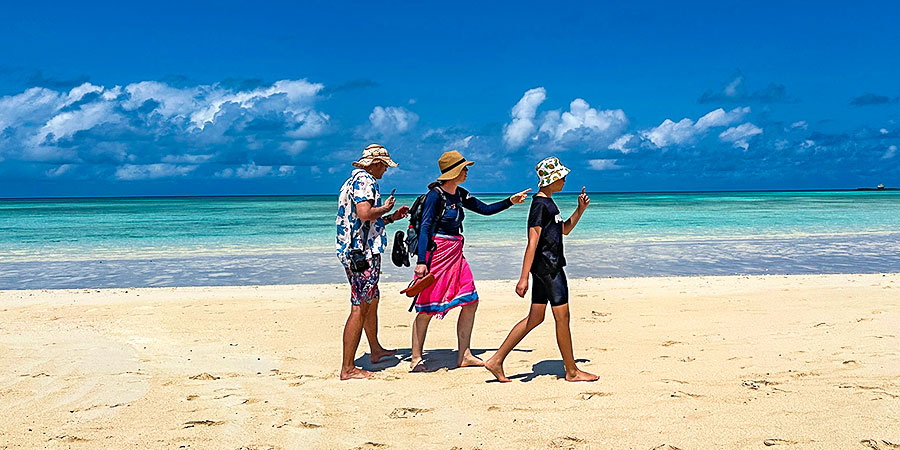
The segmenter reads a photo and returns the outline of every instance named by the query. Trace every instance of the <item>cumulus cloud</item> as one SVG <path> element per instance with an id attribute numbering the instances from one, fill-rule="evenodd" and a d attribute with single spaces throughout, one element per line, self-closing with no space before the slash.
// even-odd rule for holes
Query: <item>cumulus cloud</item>
<path id="1" fill-rule="evenodd" d="M 287 176 L 295 174 L 295 166 L 286 165 L 282 166 L 258 165 L 254 162 L 234 168 L 226 168 L 216 172 L 214 176 L 221 178 L 229 178 L 250 179 L 268 176 Z"/>
<path id="2" fill-rule="evenodd" d="M 687 117 L 677 122 L 666 119 L 658 126 L 642 132 L 642 137 L 650 141 L 654 145 L 661 148 L 676 145 L 692 144 L 707 133 L 710 128 L 728 126 L 743 119 L 750 111 L 750 107 L 740 107 L 727 112 L 722 107 L 712 111 L 701 117 L 695 122 Z"/>
<path id="3" fill-rule="evenodd" d="M 542 87 L 538 87 L 527 91 L 511 110 L 511 115 L 512 121 L 508 124 L 504 126 L 503 135 L 504 143 L 511 148 L 517 148 L 523 145 L 528 138 L 532 135 L 536 127 L 534 121 L 537 109 L 546 99 L 546 90 Z"/>
<path id="4" fill-rule="evenodd" d="M 197 165 L 185 165 L 181 166 L 172 164 L 159 163 L 142 165 L 126 164 L 118 167 L 115 173 L 115 177 L 120 180 L 140 180 L 179 177 L 187 175 L 196 169 Z"/>
<path id="5" fill-rule="evenodd" d="M 729 82 L 719 90 L 715 91 L 708 91 L 702 94 L 697 103 L 746 103 L 750 102 L 767 103 L 780 103 L 793 101 L 788 97 L 785 85 L 775 84 L 771 84 L 763 89 L 751 92 L 747 91 L 744 85 L 744 75 L 738 70 L 731 78 Z"/>
<path id="6" fill-rule="evenodd" d="M 591 107 L 585 99 L 577 98 L 570 103 L 568 111 L 558 110 L 546 111 L 537 121 L 537 108 L 546 100 L 546 91 L 542 87 L 528 90 L 512 109 L 511 115 L 512 121 L 504 126 L 503 139 L 508 148 L 514 149 L 523 146 L 529 139 L 539 143 L 544 143 L 551 147 L 567 147 L 583 145 L 604 147 L 611 144 L 628 124 L 627 116 L 621 109 L 605 110 Z"/>
<path id="7" fill-rule="evenodd" d="M 885 153 L 883 154 L 882 159 L 891 159 L 895 157 L 897 152 L 898 147 L 895 145 L 891 145 Z"/>
<path id="8" fill-rule="evenodd" d="M 613 159 L 592 159 L 588 160 L 589 166 L 591 170 L 595 170 L 600 171 L 618 169 L 622 167 L 616 164 L 617 160 Z"/>
<path id="9" fill-rule="evenodd" d="M 601 110 L 593 108 L 583 99 L 577 98 L 570 103 L 569 112 L 550 111 L 545 114 L 538 131 L 539 135 L 547 136 L 551 142 L 563 144 L 586 142 L 592 143 L 599 141 L 610 143 L 627 125 L 628 121 L 625 114 L 621 109 L 609 110 Z"/>
<path id="10" fill-rule="evenodd" d="M 388 107 L 376 106 L 370 114 L 369 119 L 370 125 L 372 130 L 382 135 L 387 136 L 404 133 L 413 128 L 419 119 L 418 115 L 402 107 Z"/>
<path id="11" fill-rule="evenodd" d="M 850 101 L 850 105 L 857 106 L 866 106 L 890 104 L 895 104 L 900 102 L 900 97 L 894 97 L 892 98 L 887 96 L 871 93 L 866 93 L 857 97 L 856 97 Z"/>
<path id="12" fill-rule="evenodd" d="M 331 117 L 315 108 L 324 85 L 301 80 L 279 80 L 271 84 L 253 83 L 219 83 L 189 86 L 174 86 L 162 81 L 143 81 L 122 86 L 105 87 L 85 82 L 68 90 L 59 91 L 42 87 L 32 87 L 18 94 L 0 98 L 0 154 L 7 159 L 27 161 L 55 161 L 59 163 L 94 163 L 127 161 L 135 165 L 118 167 L 116 177 L 120 179 L 150 178 L 184 174 L 173 168 L 178 164 L 200 164 L 231 153 L 245 154 L 251 150 L 294 156 L 311 140 L 328 132 Z"/>
<path id="13" fill-rule="evenodd" d="M 737 148 L 741 148 L 746 150 L 750 147 L 748 141 L 750 137 L 764 133 L 762 129 L 753 124 L 748 122 L 728 129 L 719 134 L 719 138 L 723 141 L 732 143 Z"/>

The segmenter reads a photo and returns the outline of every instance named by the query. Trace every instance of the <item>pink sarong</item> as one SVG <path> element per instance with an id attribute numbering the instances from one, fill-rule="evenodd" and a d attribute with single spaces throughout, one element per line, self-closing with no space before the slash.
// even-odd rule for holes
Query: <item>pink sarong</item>
<path id="1" fill-rule="evenodd" d="M 429 252 L 428 256 L 431 260 L 430 273 L 434 275 L 435 281 L 418 295 L 415 306 L 417 312 L 426 314 L 437 315 L 440 319 L 452 308 L 476 302 L 478 298 L 471 270 L 463 254 L 463 236 L 436 235 L 434 239 L 437 249 L 433 252 Z"/>

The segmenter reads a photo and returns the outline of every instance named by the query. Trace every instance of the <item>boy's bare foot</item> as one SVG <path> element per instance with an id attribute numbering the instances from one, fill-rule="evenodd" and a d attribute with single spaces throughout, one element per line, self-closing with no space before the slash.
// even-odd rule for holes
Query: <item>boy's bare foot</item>
<path id="1" fill-rule="evenodd" d="M 583 371 L 577 368 L 574 375 L 566 374 L 565 381 L 576 382 L 582 381 L 585 382 L 591 382 L 599 380 L 599 376 Z"/>
<path id="2" fill-rule="evenodd" d="M 458 360 L 458 367 L 482 367 L 486 364 L 480 359 L 468 352 L 463 355 L 462 359 Z"/>
<path id="3" fill-rule="evenodd" d="M 418 358 L 420 359 L 415 359 L 411 361 L 410 366 L 410 372 L 425 372 L 426 370 L 425 363 L 424 359 Z"/>
<path id="4" fill-rule="evenodd" d="M 352 369 L 346 371 L 342 370 L 340 374 L 340 380 L 359 379 L 363 379 L 368 378 L 374 375 L 374 373 L 357 367 L 353 367 Z"/>
<path id="5" fill-rule="evenodd" d="M 375 350 L 370 353 L 370 362 L 374 364 L 380 361 L 381 359 L 395 355 L 398 351 L 395 349 L 386 349 L 382 348 L 379 350 Z"/>
<path id="6" fill-rule="evenodd" d="M 503 383 L 507 383 L 512 381 L 507 377 L 506 377 L 503 369 L 502 364 L 495 364 L 492 358 L 484 363 L 484 367 L 492 373 L 499 382 Z"/>

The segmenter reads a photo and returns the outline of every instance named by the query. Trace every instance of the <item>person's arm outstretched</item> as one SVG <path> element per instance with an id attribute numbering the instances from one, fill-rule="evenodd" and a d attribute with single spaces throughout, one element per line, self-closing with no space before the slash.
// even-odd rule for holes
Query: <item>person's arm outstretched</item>
<path id="1" fill-rule="evenodd" d="M 578 199 L 578 204 L 575 211 L 563 224 L 562 229 L 564 235 L 568 235 L 577 224 L 586 209 L 590 203 L 590 199 L 585 192 L 585 187 L 583 187 Z"/>
<path id="2" fill-rule="evenodd" d="M 488 216 L 498 213 L 507 209 L 514 204 L 520 204 L 524 202 L 527 194 L 531 189 L 529 188 L 500 201 L 490 204 L 486 204 L 472 195 L 463 196 L 462 203 L 463 207 L 479 214 Z"/>
<path id="3" fill-rule="evenodd" d="M 541 233 L 541 227 L 539 226 L 528 228 L 528 241 L 523 259 L 523 264 L 519 282 L 516 287 L 516 293 L 523 299 L 528 289 L 529 275 L 536 251 L 536 249 Z"/>

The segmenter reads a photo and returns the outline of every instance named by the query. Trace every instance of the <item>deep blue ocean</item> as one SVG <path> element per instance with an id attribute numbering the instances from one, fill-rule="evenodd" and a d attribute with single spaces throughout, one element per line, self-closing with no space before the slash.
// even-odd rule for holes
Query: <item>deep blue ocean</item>
<path id="1" fill-rule="evenodd" d="M 343 282 L 344 274 L 334 254 L 336 196 L 222 197 L 0 200 L 0 289 L 119 287 Z M 833 192 L 766 192 L 593 194 L 590 208 L 565 243 L 570 276 L 626 276 L 900 272 L 900 191 L 837 191 Z M 515 278 L 519 272 L 524 244 L 528 201 L 492 218 L 467 213 L 465 225 L 466 253 L 477 279 Z M 394 267 L 385 258 L 384 279 L 397 281 L 409 278 L 412 269 Z M 575 209 L 575 194 L 554 196 L 565 218 Z M 389 226 L 390 234 L 406 228 L 406 220 Z M 398 196 L 398 204 L 411 204 L 414 196 Z M 478 196 L 486 202 L 500 200 L 502 196 Z"/>

